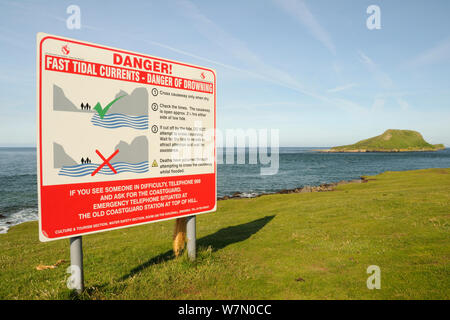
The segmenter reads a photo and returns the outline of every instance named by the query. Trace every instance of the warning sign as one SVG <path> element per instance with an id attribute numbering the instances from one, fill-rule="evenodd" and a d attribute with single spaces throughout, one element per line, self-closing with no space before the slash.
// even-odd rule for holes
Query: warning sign
<path id="1" fill-rule="evenodd" d="M 47 241 L 213 211 L 216 206 L 215 113 L 216 103 L 216 74 L 211 69 L 60 37 L 39 33 L 37 37 L 37 81 L 39 216 L 40 241 Z"/>

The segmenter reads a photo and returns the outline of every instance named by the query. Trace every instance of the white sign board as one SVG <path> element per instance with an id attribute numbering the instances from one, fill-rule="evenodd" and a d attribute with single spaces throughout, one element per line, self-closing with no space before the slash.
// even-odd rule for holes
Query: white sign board
<path id="1" fill-rule="evenodd" d="M 213 211 L 216 207 L 216 162 L 215 158 L 216 98 L 216 73 L 211 69 L 85 42 L 39 33 L 37 37 L 37 82 L 39 225 L 41 241 L 46 241 Z"/>

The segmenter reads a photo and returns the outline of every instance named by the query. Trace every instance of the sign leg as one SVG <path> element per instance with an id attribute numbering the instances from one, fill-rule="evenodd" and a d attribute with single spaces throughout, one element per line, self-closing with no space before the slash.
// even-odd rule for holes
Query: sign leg
<path id="1" fill-rule="evenodd" d="M 187 225 L 186 229 L 187 247 L 188 256 L 191 261 L 194 261 L 196 258 L 196 215 L 187 217 Z"/>
<path id="2" fill-rule="evenodd" d="M 82 239 L 81 235 L 77 237 L 70 238 L 70 250 L 71 266 L 72 274 L 71 278 L 72 282 L 72 287 L 79 295 L 84 289 L 84 281 L 83 262 Z"/>

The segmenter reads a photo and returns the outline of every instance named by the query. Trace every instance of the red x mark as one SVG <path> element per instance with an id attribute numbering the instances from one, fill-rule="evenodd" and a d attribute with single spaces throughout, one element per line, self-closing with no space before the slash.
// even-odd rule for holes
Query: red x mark
<path id="1" fill-rule="evenodd" d="M 117 174 L 117 172 L 114 168 L 109 162 L 119 151 L 118 149 L 107 159 L 105 159 L 101 153 L 97 150 L 96 151 L 96 152 L 99 156 L 104 162 L 93 172 L 92 172 L 91 176 L 94 176 L 97 172 L 101 170 L 101 169 L 105 164 L 108 165 L 111 170 L 116 174 Z"/>

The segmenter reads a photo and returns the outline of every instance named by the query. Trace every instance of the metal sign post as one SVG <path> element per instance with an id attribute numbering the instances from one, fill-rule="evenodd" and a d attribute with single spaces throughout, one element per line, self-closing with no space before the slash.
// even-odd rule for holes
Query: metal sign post
<path id="1" fill-rule="evenodd" d="M 194 261 L 196 258 L 196 216 L 195 215 L 187 217 L 186 235 L 187 241 L 187 248 L 188 256 L 191 261 Z"/>
<path id="2" fill-rule="evenodd" d="M 77 237 L 70 238 L 70 247 L 71 269 L 72 274 L 71 279 L 71 287 L 80 295 L 84 289 L 84 281 L 83 262 L 82 239 L 81 235 Z"/>

